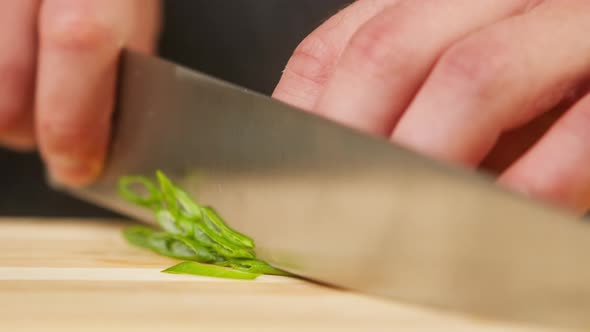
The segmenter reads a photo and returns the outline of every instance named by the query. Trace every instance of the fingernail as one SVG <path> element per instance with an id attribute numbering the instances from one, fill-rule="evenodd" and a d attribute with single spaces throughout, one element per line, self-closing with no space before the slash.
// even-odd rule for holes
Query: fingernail
<path id="1" fill-rule="evenodd" d="M 48 164 L 48 176 L 50 183 L 54 186 L 66 185 L 69 186 L 83 186 L 88 184 L 100 173 L 100 163 L 84 161 L 67 157 L 52 157 Z"/>

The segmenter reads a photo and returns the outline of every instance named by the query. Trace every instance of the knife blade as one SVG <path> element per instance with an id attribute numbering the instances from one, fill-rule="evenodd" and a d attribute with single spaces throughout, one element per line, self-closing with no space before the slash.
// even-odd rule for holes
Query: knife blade
<path id="1" fill-rule="evenodd" d="M 117 194 L 116 183 L 121 175 L 153 176 L 155 170 L 161 170 L 202 203 L 214 206 L 232 226 L 255 239 L 259 256 L 273 265 L 312 280 L 393 300 L 496 319 L 552 326 L 580 328 L 590 328 L 590 268 L 584 261 L 590 251 L 590 229 L 586 224 L 566 212 L 501 189 L 487 176 L 431 160 L 382 139 L 370 136 L 302 111 L 260 94 L 158 58 L 125 50 L 122 54 L 112 143 L 105 170 L 97 182 L 83 189 L 58 188 L 78 197 L 144 222 L 153 222 L 151 215 L 123 201 Z"/>

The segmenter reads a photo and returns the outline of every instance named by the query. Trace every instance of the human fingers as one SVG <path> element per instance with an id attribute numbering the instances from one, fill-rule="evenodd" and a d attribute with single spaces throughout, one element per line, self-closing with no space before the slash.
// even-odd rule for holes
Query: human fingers
<path id="1" fill-rule="evenodd" d="M 11 148 L 20 150 L 24 149 L 28 150 L 34 146 L 33 113 L 33 102 L 36 59 L 36 24 L 40 0 L 23 0 L 19 1 L 0 1 L 0 21 L 3 27 L 0 31 L 0 145 Z"/>
<path id="2" fill-rule="evenodd" d="M 41 153 L 53 180 L 69 185 L 83 185 L 92 181 L 101 171 L 108 142 L 114 97 L 116 72 L 119 55 L 122 48 L 127 46 L 142 50 L 152 50 L 157 23 L 158 0 L 136 0 L 130 1 L 108 0 L 47 0 L 42 3 L 39 27 L 40 42 L 36 100 L 36 129 Z"/>
<path id="3" fill-rule="evenodd" d="M 590 42 L 585 33 L 590 27 L 590 1 L 547 1 L 524 15 L 512 17 L 478 32 L 456 44 L 443 55 L 430 76 L 400 121 L 392 136 L 393 140 L 410 148 L 436 158 L 466 165 L 475 166 L 482 160 L 494 145 L 502 132 L 520 126 L 530 121 L 555 105 L 590 73 Z"/>
<path id="4" fill-rule="evenodd" d="M 375 134 L 388 136 L 399 118 L 413 98 L 441 54 L 453 44 L 474 31 L 512 15 L 522 12 L 531 2 L 527 0 L 482 0 L 478 1 L 462 0 L 427 1 L 405 0 L 387 8 L 366 23 L 354 34 L 336 67 L 316 107 L 317 112 L 341 123 Z"/>
<path id="5" fill-rule="evenodd" d="M 514 190 L 561 205 L 581 214 L 585 213 L 590 207 L 590 94 L 569 109 L 531 149 L 512 165 L 499 179 L 500 183 Z"/>
<path id="6" fill-rule="evenodd" d="M 388 6 L 397 4 L 400 0 L 359 0 L 337 13 L 306 37 L 297 47 L 288 62 L 282 76 L 273 93 L 273 97 L 284 102 L 305 110 L 313 110 L 315 105 L 341 54 L 351 37 L 360 26 Z"/>

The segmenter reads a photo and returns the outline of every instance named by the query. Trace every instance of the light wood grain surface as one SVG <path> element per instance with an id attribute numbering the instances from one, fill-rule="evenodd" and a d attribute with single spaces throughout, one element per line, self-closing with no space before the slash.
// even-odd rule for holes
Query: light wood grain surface
<path id="1" fill-rule="evenodd" d="M 200 277 L 163 274 L 160 270 L 176 262 L 127 245 L 121 238 L 120 232 L 125 223 L 111 220 L 64 220 L 0 219 L 0 331 L 260 331 L 527 331 L 541 331 L 537 328 L 528 328 L 475 319 L 460 315 L 437 312 L 423 308 L 379 300 L 354 293 L 330 288 L 291 278 L 265 276 L 253 281 L 233 281 Z"/>

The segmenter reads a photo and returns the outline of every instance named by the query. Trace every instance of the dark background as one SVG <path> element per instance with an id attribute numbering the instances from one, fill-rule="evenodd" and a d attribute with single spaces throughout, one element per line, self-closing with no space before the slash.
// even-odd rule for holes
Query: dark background
<path id="1" fill-rule="evenodd" d="M 165 0 L 164 5 L 164 24 L 159 53 L 165 58 L 268 95 L 271 94 L 292 51 L 303 38 L 323 21 L 353 0 Z M 52 190 L 46 185 L 43 167 L 36 153 L 24 155 L 0 149 L 0 216 L 52 216 L 105 217 L 113 214 Z"/>

